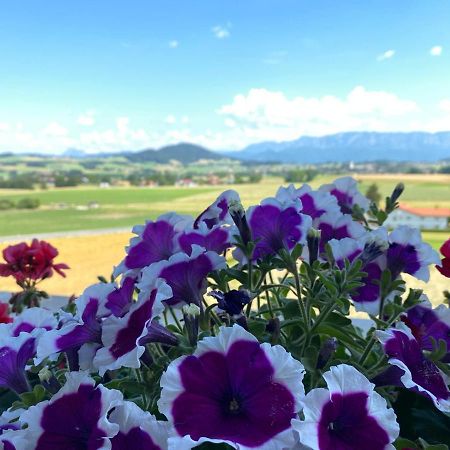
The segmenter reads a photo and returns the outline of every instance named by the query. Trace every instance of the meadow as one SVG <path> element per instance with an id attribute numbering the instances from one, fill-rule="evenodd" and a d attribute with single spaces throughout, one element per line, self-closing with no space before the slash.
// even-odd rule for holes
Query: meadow
<path id="1" fill-rule="evenodd" d="M 0 212 L 0 251 L 6 246 L 19 240 L 19 235 L 33 235 L 51 232 L 63 232 L 67 236 L 45 238 L 60 250 L 59 260 L 67 263 L 72 267 L 66 278 L 54 277 L 43 282 L 42 287 L 52 294 L 67 295 L 80 294 L 85 287 L 97 280 L 97 275 L 109 276 L 113 266 L 122 259 L 132 226 L 172 210 L 185 214 L 196 214 L 203 210 L 222 190 L 232 188 L 238 190 L 246 206 L 257 203 L 264 197 L 273 195 L 283 180 L 269 177 L 258 184 L 185 188 L 172 187 L 150 188 L 79 188 L 24 192 L 0 191 L 0 197 L 15 199 L 35 196 L 41 200 L 41 209 L 28 211 L 14 210 Z M 377 183 L 382 194 L 387 196 L 398 181 L 403 181 L 407 187 L 402 200 L 410 205 L 450 207 L 450 176 L 436 175 L 393 176 L 367 175 L 358 177 L 363 193 L 372 182 Z M 442 300 L 441 292 L 449 286 L 445 279 L 433 268 L 431 281 L 426 287 L 423 283 L 411 281 L 413 285 L 424 289 L 436 303 Z M 427 231 L 422 235 L 436 250 L 449 235 L 448 231 Z M 15 290 L 15 284 L 11 280 L 0 279 L 0 291 Z M 86 205 L 90 202 L 98 202 L 99 209 L 77 210 L 75 206 Z M 318 177 L 311 184 L 315 187 L 325 182 L 331 181 L 333 177 Z M 67 209 L 53 209 L 56 204 L 66 203 Z M 77 235 L 76 230 L 98 230 Z M 114 231 L 113 228 L 129 228 L 130 231 Z"/>

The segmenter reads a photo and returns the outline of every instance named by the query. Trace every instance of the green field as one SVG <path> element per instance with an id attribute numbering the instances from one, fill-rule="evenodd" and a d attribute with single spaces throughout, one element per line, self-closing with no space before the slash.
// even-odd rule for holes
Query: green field
<path id="1" fill-rule="evenodd" d="M 103 189 L 95 187 L 83 188 L 69 188 L 38 191 L 0 191 L 0 198 L 6 198 L 16 201 L 25 197 L 39 198 L 41 205 L 37 210 L 15 210 L 0 211 L 0 236 L 49 232 L 126 227 L 152 219 L 165 212 L 174 211 L 186 214 L 196 214 L 203 210 L 222 190 L 232 188 L 238 190 L 245 206 L 257 203 L 263 198 L 274 195 L 282 180 L 274 178 L 266 178 L 261 183 L 230 186 L 219 186 L 187 188 L 171 187 L 147 188 L 136 188 L 114 187 Z M 450 177 L 435 177 L 427 175 L 400 179 L 394 176 L 388 178 L 376 175 L 366 175 L 361 178 L 360 190 L 365 192 L 370 183 L 376 182 L 383 196 L 388 195 L 398 181 L 404 181 L 406 188 L 401 200 L 411 205 L 450 207 Z M 434 246 L 443 241 L 447 232 L 427 232 L 427 237 Z M 320 176 L 311 183 L 315 187 L 333 180 L 332 176 Z M 96 209 L 83 210 L 91 202 L 95 202 L 100 206 Z"/>

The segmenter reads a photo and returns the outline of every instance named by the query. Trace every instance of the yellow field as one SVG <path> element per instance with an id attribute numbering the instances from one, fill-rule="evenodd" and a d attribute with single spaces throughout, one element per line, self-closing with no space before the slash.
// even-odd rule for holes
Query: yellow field
<path id="1" fill-rule="evenodd" d="M 132 233 L 111 233 L 102 235 L 77 236 L 47 239 L 61 251 L 57 261 L 66 262 L 71 266 L 71 270 L 67 271 L 67 278 L 56 276 L 44 281 L 41 286 L 45 290 L 54 295 L 78 295 L 90 284 L 97 282 L 97 275 L 102 275 L 108 278 L 114 265 L 119 263 L 124 255 L 124 248 Z M 420 282 L 408 276 L 406 278 L 410 286 L 423 289 L 435 305 L 441 303 L 443 299 L 442 293 L 443 289 L 450 289 L 450 283 L 433 267 L 431 273 L 431 279 L 429 283 Z M 18 288 L 11 279 L 0 278 L 0 291 L 14 291 Z M 4 247 L 10 243 L 0 244 L 0 251 Z"/>

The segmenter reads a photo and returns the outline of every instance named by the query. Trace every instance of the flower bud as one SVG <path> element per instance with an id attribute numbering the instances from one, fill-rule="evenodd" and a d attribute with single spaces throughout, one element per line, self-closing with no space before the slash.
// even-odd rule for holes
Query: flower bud
<path id="1" fill-rule="evenodd" d="M 399 198 L 403 192 L 405 188 L 405 187 L 403 183 L 398 183 L 394 189 L 391 195 L 391 199 L 392 203 L 395 203 Z"/>
<path id="2" fill-rule="evenodd" d="M 198 317 L 200 314 L 201 310 L 199 306 L 193 303 L 183 306 L 182 310 L 184 315 L 194 317 Z"/>
<path id="3" fill-rule="evenodd" d="M 239 231 L 243 244 L 246 245 L 251 241 L 251 232 L 247 220 L 246 216 L 245 211 L 241 203 L 237 201 L 234 201 L 230 203 L 229 209 L 229 213 Z"/>
<path id="4" fill-rule="evenodd" d="M 337 348 L 338 343 L 337 339 L 333 337 L 328 339 L 324 342 L 322 347 L 320 350 L 317 361 L 317 369 L 323 369 L 326 365 L 336 350 Z"/>
<path id="5" fill-rule="evenodd" d="M 51 371 L 46 367 L 44 367 L 38 372 L 38 376 L 41 382 L 48 382 L 53 375 Z"/>
<path id="6" fill-rule="evenodd" d="M 311 264 L 318 259 L 319 252 L 319 248 L 321 233 L 321 231 L 313 228 L 310 228 L 307 235 L 307 243 L 309 254 L 309 263 Z"/>

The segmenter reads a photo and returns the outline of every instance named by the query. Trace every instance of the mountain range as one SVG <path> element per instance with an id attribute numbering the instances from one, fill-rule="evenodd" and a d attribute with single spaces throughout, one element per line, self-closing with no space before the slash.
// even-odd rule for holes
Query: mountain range
<path id="1" fill-rule="evenodd" d="M 129 151 L 91 154 L 78 149 L 68 149 L 61 156 L 74 159 L 95 158 L 104 158 L 122 156 L 133 162 L 146 162 L 167 163 L 172 160 L 177 160 L 184 164 L 188 164 L 202 160 L 216 160 L 228 158 L 249 162 L 271 162 L 305 164 L 333 162 L 360 162 L 383 161 L 410 162 L 433 162 L 443 160 L 450 160 L 450 132 L 429 133 L 425 132 L 392 133 L 376 132 L 346 132 L 319 137 L 302 137 L 293 141 L 256 143 L 237 151 L 213 151 L 195 144 L 187 143 L 182 143 L 166 146 L 159 149 L 146 149 L 139 151 Z"/>
<path id="2" fill-rule="evenodd" d="M 431 162 L 450 158 L 450 132 L 429 133 L 423 132 L 395 133 L 369 132 L 347 132 L 319 137 L 302 137 L 296 140 L 283 142 L 264 142 L 251 145 L 238 152 L 227 152 L 226 154 L 242 160 L 268 162 L 299 163 L 354 162 L 388 161 Z"/>

